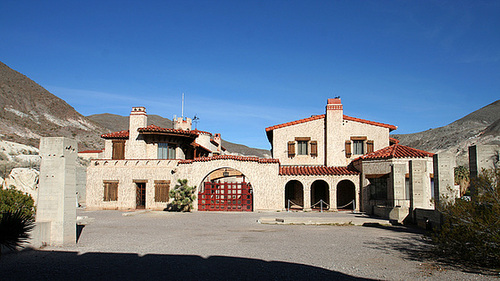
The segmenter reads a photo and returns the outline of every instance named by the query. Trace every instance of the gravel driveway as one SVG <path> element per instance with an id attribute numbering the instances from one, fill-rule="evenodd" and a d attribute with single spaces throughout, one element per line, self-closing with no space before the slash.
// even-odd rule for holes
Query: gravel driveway
<path id="1" fill-rule="evenodd" d="M 364 279 L 387 280 L 473 280 L 494 279 L 494 276 L 463 272 L 457 269 L 447 268 L 425 260 L 422 255 L 426 245 L 420 233 L 403 227 L 372 226 L 296 225 L 267 225 L 256 223 L 259 218 L 285 218 L 347 216 L 354 214 L 318 213 L 213 213 L 209 212 L 177 213 L 158 212 L 128 213 L 117 211 L 98 211 L 88 212 L 79 210 L 79 216 L 87 216 L 94 220 L 83 228 L 78 242 L 75 246 L 58 248 L 54 247 L 5 255 L 0 260 L 1 280 L 27 280 L 31 279 L 50 280 L 218 280 L 356 280 Z"/>

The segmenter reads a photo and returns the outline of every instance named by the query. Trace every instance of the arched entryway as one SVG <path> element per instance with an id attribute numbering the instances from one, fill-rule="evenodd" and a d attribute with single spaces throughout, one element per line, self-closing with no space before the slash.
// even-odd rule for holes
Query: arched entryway
<path id="1" fill-rule="evenodd" d="M 353 210 L 355 206 L 354 204 L 355 200 L 355 186 L 353 182 L 349 180 L 343 180 L 338 183 L 337 188 L 337 209 L 342 209 Z"/>
<path id="2" fill-rule="evenodd" d="M 315 180 L 311 186 L 311 208 L 314 209 L 323 209 L 321 210 L 329 209 L 329 205 L 326 205 L 330 203 L 329 196 L 329 187 L 327 183 L 325 181 L 321 180 Z"/>
<path id="3" fill-rule="evenodd" d="M 303 209 L 304 205 L 304 202 L 303 187 L 302 183 L 296 180 L 290 180 L 285 186 L 285 208 L 288 209 Z"/>
<path id="4" fill-rule="evenodd" d="M 211 172 L 203 181 L 198 194 L 198 211 L 253 211 L 253 192 L 251 184 L 247 180 L 244 174 L 235 169 L 229 168 L 220 168 Z"/>

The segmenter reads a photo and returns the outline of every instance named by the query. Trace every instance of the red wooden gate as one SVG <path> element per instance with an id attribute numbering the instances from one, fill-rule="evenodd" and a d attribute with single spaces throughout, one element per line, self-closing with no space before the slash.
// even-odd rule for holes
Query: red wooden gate
<path id="1" fill-rule="evenodd" d="M 203 191 L 198 193 L 198 211 L 253 211 L 253 199 L 252 188 L 250 184 L 246 182 L 236 183 L 219 183 L 205 182 Z"/>

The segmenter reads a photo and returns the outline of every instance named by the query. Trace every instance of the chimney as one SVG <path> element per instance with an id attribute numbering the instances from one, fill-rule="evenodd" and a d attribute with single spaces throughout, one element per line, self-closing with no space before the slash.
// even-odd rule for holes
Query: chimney
<path id="1" fill-rule="evenodd" d="M 220 153 L 222 150 L 222 146 L 221 135 L 220 133 L 216 133 L 214 136 L 214 141 L 218 144 L 217 149 L 218 152 Z"/>
<path id="2" fill-rule="evenodd" d="M 328 98 L 326 108 L 325 129 L 326 127 L 325 136 L 326 143 L 325 148 L 325 165 L 330 166 L 345 166 L 346 161 L 345 152 L 345 140 L 343 124 L 343 106 L 339 97 L 335 98 L 329 99 Z"/>
<path id="3" fill-rule="evenodd" d="M 143 139 L 141 139 L 138 130 L 140 128 L 147 127 L 147 116 L 145 107 L 133 107 L 129 117 L 129 139 L 127 143 L 126 148 L 125 154 L 127 159 L 139 159 L 145 157 L 146 149 L 145 143 Z"/>

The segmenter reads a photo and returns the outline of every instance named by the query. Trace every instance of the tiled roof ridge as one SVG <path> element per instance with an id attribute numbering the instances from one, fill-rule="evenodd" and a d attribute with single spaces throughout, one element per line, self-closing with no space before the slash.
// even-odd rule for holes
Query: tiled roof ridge
<path id="1" fill-rule="evenodd" d="M 353 162 L 363 159 L 375 159 L 373 160 L 379 159 L 402 158 L 418 158 L 433 157 L 434 153 L 432 153 L 422 150 L 402 145 L 398 144 L 394 144 L 381 149 L 356 158 Z"/>
<path id="2" fill-rule="evenodd" d="M 279 175 L 283 175 L 296 176 L 303 175 L 307 176 L 312 175 L 316 176 L 321 175 L 357 175 L 360 173 L 349 166 L 325 166 L 317 165 L 319 166 L 296 165 L 290 165 L 286 166 L 281 166 L 280 168 Z"/>
<path id="3" fill-rule="evenodd" d="M 278 159 L 269 158 L 249 157 L 245 156 L 225 155 L 219 155 L 221 156 L 204 157 L 194 158 L 196 159 L 183 160 L 179 161 L 179 164 L 189 164 L 195 162 L 205 162 L 219 160 L 230 160 L 245 161 L 249 162 L 268 163 L 276 163 L 280 164 Z"/>
<path id="4" fill-rule="evenodd" d="M 272 131 L 276 129 L 304 123 L 320 119 L 325 118 L 325 114 L 321 114 L 323 115 L 314 115 L 310 117 L 280 124 L 269 127 L 266 128 L 266 132 Z M 364 119 L 352 117 L 351 116 L 343 115 L 343 119 L 346 120 L 358 122 L 387 128 L 391 131 L 397 129 L 397 126 L 392 125 L 379 122 L 372 121 Z"/>
<path id="5" fill-rule="evenodd" d="M 146 127 L 138 128 L 138 131 L 141 132 L 169 132 L 182 134 L 187 135 L 198 135 L 198 133 L 194 131 L 186 130 L 179 129 L 165 128 L 160 127 L 153 124 L 150 125 Z"/>
<path id="6" fill-rule="evenodd" d="M 115 132 L 104 134 L 101 135 L 101 138 L 128 138 L 129 136 L 129 130 L 124 130 L 116 132 Z"/>
<path id="7" fill-rule="evenodd" d="M 87 150 L 83 151 L 79 151 L 78 153 L 100 153 L 104 151 L 105 150 Z"/>
<path id="8" fill-rule="evenodd" d="M 388 128 L 392 131 L 397 129 L 397 126 L 392 125 L 379 122 L 372 121 L 364 119 L 354 117 L 346 116 L 348 115 L 343 115 L 343 119 L 346 120 L 358 122 L 373 125 Z"/>
<path id="9" fill-rule="evenodd" d="M 265 128 L 266 132 L 272 131 L 272 130 L 289 126 L 299 124 L 308 122 L 320 119 L 325 118 L 325 114 L 321 114 L 323 115 L 313 115 L 310 117 L 305 118 L 294 121 L 284 123 L 276 125 L 269 127 Z"/>

